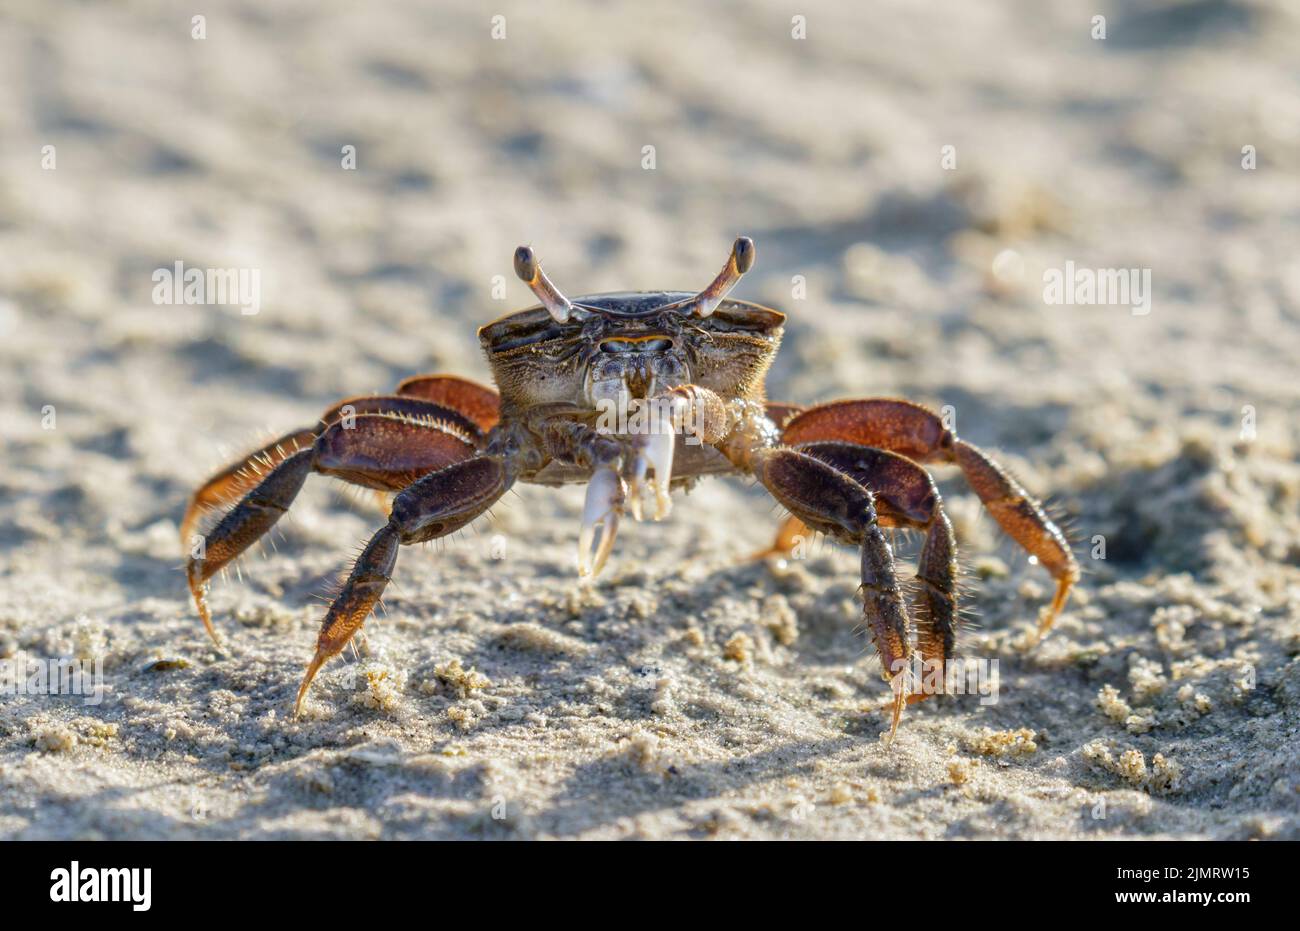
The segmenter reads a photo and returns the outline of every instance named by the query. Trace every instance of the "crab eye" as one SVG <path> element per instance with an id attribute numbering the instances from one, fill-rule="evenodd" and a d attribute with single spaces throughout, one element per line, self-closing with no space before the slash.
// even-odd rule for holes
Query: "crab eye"
<path id="1" fill-rule="evenodd" d="M 599 347 L 602 352 L 612 353 L 635 352 L 660 352 L 670 350 L 674 345 L 672 339 L 662 338 L 641 338 L 637 339 L 615 338 L 601 340 Z"/>
<path id="2" fill-rule="evenodd" d="M 741 236 L 736 239 L 726 265 L 710 285 L 699 294 L 695 300 L 695 313 L 702 317 L 709 317 L 726 296 L 752 266 L 755 258 L 755 250 L 753 242 L 750 238 Z"/>
<path id="3" fill-rule="evenodd" d="M 686 315 L 694 315 L 702 318 L 709 317 L 739 281 L 742 276 L 752 268 L 755 257 L 754 243 L 750 238 L 741 236 L 736 239 L 726 264 L 712 282 L 703 290 L 693 297 L 667 306 L 661 309 L 671 309 Z"/>
<path id="4" fill-rule="evenodd" d="M 527 284 L 556 322 L 567 323 L 574 308 L 569 300 L 558 290 L 545 274 L 532 248 L 522 244 L 516 251 L 514 257 L 514 266 L 517 276 Z"/>

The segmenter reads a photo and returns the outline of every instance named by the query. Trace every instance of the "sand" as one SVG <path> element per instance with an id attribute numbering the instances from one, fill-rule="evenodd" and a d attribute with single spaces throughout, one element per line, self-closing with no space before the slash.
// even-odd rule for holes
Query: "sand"
<path id="1" fill-rule="evenodd" d="M 505 39 L 479 4 L 205 3 L 205 39 L 192 38 L 191 10 L 150 2 L 98 5 L 43 0 L 0 12 L 0 659 L 99 659 L 104 695 L 0 695 L 0 836 L 7 838 L 1300 838 L 1300 427 L 1300 291 L 1295 204 L 1300 193 L 1299 22 L 1284 0 L 1104 5 L 1106 39 L 1093 39 L 1095 4 L 799 4 L 804 40 L 787 4 L 503 4 Z M 703 481 L 663 524 L 628 524 L 598 585 L 580 586 L 573 567 L 582 490 L 521 487 L 472 530 L 402 557 L 360 658 L 340 657 L 320 676 L 302 720 L 290 715 L 331 582 L 384 518 L 371 499 L 313 477 L 274 540 L 211 594 L 225 653 L 207 640 L 185 592 L 177 527 L 188 493 L 212 470 L 269 435 L 311 423 L 331 402 L 429 370 L 486 378 L 474 329 L 530 299 L 509 268 L 514 246 L 530 241 L 566 291 L 702 287 L 739 232 L 755 238 L 759 262 L 737 293 L 790 314 L 770 395 L 799 402 L 893 394 L 941 407 L 1066 517 L 1087 575 L 1047 641 L 1030 637 L 1051 580 L 1000 534 L 957 475 L 938 472 L 966 565 L 964 656 L 998 661 L 998 701 L 963 695 L 910 708 L 891 750 L 883 746 L 888 692 L 860 627 L 855 554 L 820 542 L 800 559 L 747 562 L 781 517 L 769 498 L 740 481 Z M 185 265 L 259 270 L 260 308 L 153 303 L 153 271 Z M 1044 271 L 1076 267 L 1150 270 L 1148 307 L 1046 304 Z M 898 539 L 909 568 L 919 545 Z"/>

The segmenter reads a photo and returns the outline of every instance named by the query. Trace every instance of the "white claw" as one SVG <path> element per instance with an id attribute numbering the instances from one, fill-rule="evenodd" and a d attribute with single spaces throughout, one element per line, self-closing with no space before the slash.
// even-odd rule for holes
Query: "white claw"
<path id="1" fill-rule="evenodd" d="M 676 411 L 665 411 L 649 420 L 646 432 L 637 434 L 635 438 L 635 453 L 629 478 L 629 502 L 633 517 L 638 521 L 642 520 L 643 500 L 648 471 L 654 469 L 653 487 L 656 501 L 655 520 L 663 520 L 671 511 L 670 490 L 677 431 L 674 416 Z"/>
<path id="2" fill-rule="evenodd" d="M 654 469 L 654 490 L 656 501 L 655 521 L 661 520 L 668 516 L 671 510 L 670 490 L 676 441 L 676 436 L 670 424 L 665 423 L 656 431 L 647 436 L 638 460 L 638 465 L 643 462 Z"/>
<path id="3" fill-rule="evenodd" d="M 593 474 L 588 486 L 578 544 L 578 568 L 580 576 L 587 577 L 599 574 L 611 552 L 625 498 L 625 488 L 622 478 L 611 468 L 600 468 Z M 600 537 L 596 536 L 596 527 L 600 527 Z"/>
<path id="4" fill-rule="evenodd" d="M 632 474 L 629 481 L 628 498 L 628 503 L 633 519 L 638 522 L 643 521 L 643 491 L 647 475 L 649 463 L 643 455 L 638 454 L 634 460 Z"/>

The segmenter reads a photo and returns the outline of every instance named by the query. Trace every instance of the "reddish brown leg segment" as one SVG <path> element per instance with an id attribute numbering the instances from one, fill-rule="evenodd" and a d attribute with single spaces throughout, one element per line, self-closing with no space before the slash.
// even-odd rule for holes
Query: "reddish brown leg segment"
<path id="1" fill-rule="evenodd" d="M 368 414 L 356 417 L 350 426 L 345 422 L 337 422 L 325 430 L 315 441 L 315 467 L 318 472 L 381 491 L 400 491 L 427 474 L 476 455 L 476 447 L 471 440 L 439 423 L 408 419 L 382 414 Z"/>
<path id="2" fill-rule="evenodd" d="M 467 403 L 473 404 L 474 416 L 450 406 L 434 402 L 414 393 L 407 395 L 353 397 L 341 401 L 326 411 L 314 428 L 297 430 L 278 438 L 221 470 L 207 480 L 192 496 L 180 525 L 182 544 L 190 547 L 193 530 L 203 512 L 233 503 L 250 490 L 272 469 L 294 453 L 311 445 L 317 437 L 333 424 L 342 422 L 350 426 L 355 417 L 368 414 L 386 413 L 434 423 L 481 448 L 486 433 L 475 416 L 482 416 L 483 396 L 470 394 Z M 459 379 L 450 379 L 457 384 L 468 384 Z M 439 382 L 447 379 L 440 377 L 432 380 Z M 454 394 L 444 389 L 442 395 Z"/>
<path id="3" fill-rule="evenodd" d="M 473 381 L 449 375 L 421 375 L 403 380 L 397 388 L 397 394 L 421 398 L 455 410 L 474 421 L 485 434 L 495 426 L 500 416 L 500 399 L 496 391 Z"/>
<path id="4" fill-rule="evenodd" d="M 1039 637 L 1047 633 L 1065 606 L 1071 588 L 1079 579 L 1080 571 L 1063 533 L 1046 514 L 1043 509 L 1008 472 L 979 449 L 958 439 L 954 445 L 954 455 L 968 482 L 1003 529 L 1046 568 L 1058 584 L 1052 603 L 1040 619 Z"/>
<path id="5" fill-rule="evenodd" d="M 323 415 L 315 430 L 317 435 L 336 423 L 342 423 L 346 429 L 351 429 L 352 423 L 358 416 L 380 414 L 409 419 L 435 425 L 447 432 L 454 434 L 477 447 L 482 445 L 485 435 L 473 418 L 451 407 L 417 397 L 398 395 L 384 396 L 364 396 L 347 399 L 336 404 Z"/>
<path id="6" fill-rule="evenodd" d="M 752 554 L 749 559 L 763 559 L 769 556 L 788 556 L 801 541 L 807 542 L 811 534 L 809 528 L 797 517 L 789 514 L 779 527 L 771 545 Z"/>
<path id="7" fill-rule="evenodd" d="M 920 405 L 897 399 L 867 399 L 838 401 L 816 406 L 793 416 L 785 425 L 782 435 L 783 442 L 790 445 L 820 441 L 837 440 L 893 451 L 917 462 L 936 461 L 951 461 L 948 449 L 954 438 L 935 414 Z"/>
<path id="8" fill-rule="evenodd" d="M 882 665 L 882 676 L 891 683 L 895 698 L 890 734 L 891 742 L 908 694 L 908 674 L 912 651 L 910 622 L 891 551 L 877 519 L 876 500 L 870 491 L 836 468 L 808 454 L 791 449 L 764 449 L 755 451 L 751 460 L 754 475 L 791 513 L 816 530 L 861 547 L 861 589 L 866 623 Z"/>
<path id="9" fill-rule="evenodd" d="M 314 657 L 309 664 L 295 701 L 295 715 L 299 712 L 313 678 L 328 659 L 338 654 L 363 626 L 391 578 L 399 545 L 424 542 L 450 533 L 464 526 L 482 514 L 507 491 L 513 481 L 501 459 L 482 457 L 460 462 L 426 476 L 396 497 L 389 523 L 375 534 L 356 562 L 350 575 L 323 620 Z"/>

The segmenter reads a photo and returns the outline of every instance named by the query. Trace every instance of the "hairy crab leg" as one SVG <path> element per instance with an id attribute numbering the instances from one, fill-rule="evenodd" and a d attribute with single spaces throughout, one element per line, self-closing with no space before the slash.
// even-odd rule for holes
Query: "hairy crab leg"
<path id="1" fill-rule="evenodd" d="M 889 682 L 894 696 L 893 711 L 888 740 L 892 744 L 903 709 L 912 690 L 911 663 L 912 658 L 911 623 L 891 552 L 878 519 L 875 496 L 854 479 L 817 458 L 787 447 L 753 450 L 750 461 L 754 476 L 774 497 L 809 526 L 861 547 L 861 594 L 866 625 L 880 659 L 883 678 Z"/>
<path id="2" fill-rule="evenodd" d="M 1006 470 L 978 448 L 958 438 L 936 414 L 919 405 L 893 398 L 839 401 L 813 407 L 794 416 L 783 426 L 782 441 L 792 445 L 815 441 L 838 440 L 891 450 L 917 462 L 944 462 L 958 464 L 970 486 L 1003 530 L 1049 572 L 1058 585 L 1050 606 L 1040 616 L 1038 634 L 1041 638 L 1048 632 L 1066 604 L 1070 590 L 1080 577 L 1080 570 L 1065 535 L 1047 515 L 1041 505 Z"/>
<path id="3" fill-rule="evenodd" d="M 448 375 L 428 374 L 410 377 L 399 383 L 395 394 L 420 398 L 454 410 L 475 422 L 485 435 L 500 421 L 500 397 L 496 391 L 471 380 Z"/>
<path id="4" fill-rule="evenodd" d="M 316 431 L 312 429 L 302 429 L 277 438 L 212 475 L 191 496 L 180 524 L 180 535 L 183 546 L 188 544 L 201 517 L 206 511 L 235 502 L 257 484 L 269 471 L 300 450 L 310 446 L 315 439 Z"/>
<path id="5" fill-rule="evenodd" d="M 311 446 L 290 456 L 265 475 L 213 529 L 195 541 L 187 565 L 187 579 L 197 609 L 209 635 L 217 642 L 206 597 L 209 579 L 270 530 L 288 510 L 311 472 L 334 476 L 371 489 L 394 491 L 404 488 L 424 475 L 477 454 L 472 440 L 443 423 L 382 414 L 364 414 L 348 422 L 337 421 L 323 431 Z"/>
<path id="6" fill-rule="evenodd" d="M 920 690 L 909 696 L 908 703 L 926 698 L 931 692 L 932 676 L 937 675 L 941 691 L 946 688 L 949 663 L 954 653 L 958 626 L 956 541 L 934 480 L 923 467 L 898 454 L 845 442 L 806 443 L 794 448 L 843 472 L 874 494 L 879 524 L 885 528 L 899 527 L 922 531 L 926 536 L 918 562 L 913 604 L 917 629 L 917 646 L 921 656 L 924 676 Z"/>
<path id="7" fill-rule="evenodd" d="M 206 599 L 207 583 L 211 576 L 228 564 L 256 540 L 270 530 L 289 508 L 312 468 L 315 452 L 310 448 L 299 451 L 281 462 L 230 511 L 207 536 L 198 540 L 196 550 L 191 552 L 186 569 L 187 580 L 198 612 L 207 632 L 215 643 L 219 643 Z"/>
<path id="8" fill-rule="evenodd" d="M 236 502 L 276 466 L 298 451 L 311 446 L 315 439 L 333 424 L 367 414 L 380 413 L 394 414 L 443 423 L 481 448 L 486 432 L 496 420 L 495 406 L 489 407 L 485 389 L 463 380 L 439 376 L 402 382 L 410 390 L 393 395 L 357 396 L 340 401 L 323 414 L 315 427 L 297 430 L 276 439 L 212 475 L 192 495 L 180 524 L 180 534 L 183 545 L 189 545 L 195 528 L 204 512 Z"/>
<path id="9" fill-rule="evenodd" d="M 481 456 L 452 464 L 419 480 L 395 498 L 388 524 L 379 530 L 368 543 L 323 620 L 314 655 L 307 668 L 295 702 L 295 714 L 299 714 L 313 678 L 327 660 L 341 652 L 363 626 L 391 578 L 399 546 L 424 542 L 452 533 L 481 515 L 511 487 L 514 479 L 504 460 L 494 456 Z"/>

